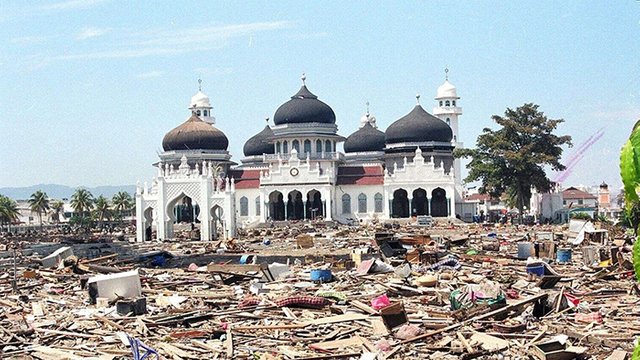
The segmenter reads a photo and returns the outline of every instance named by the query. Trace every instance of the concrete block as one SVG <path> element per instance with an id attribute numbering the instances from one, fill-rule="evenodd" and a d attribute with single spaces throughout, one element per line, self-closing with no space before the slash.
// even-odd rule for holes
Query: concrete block
<path id="1" fill-rule="evenodd" d="M 124 316 L 131 315 L 136 316 L 145 314 L 147 312 L 146 305 L 146 298 L 142 297 L 134 299 L 121 300 L 116 303 L 116 310 L 118 314 Z"/>
<path id="2" fill-rule="evenodd" d="M 74 255 L 72 248 L 68 247 L 61 247 L 49 255 L 41 259 L 42 264 L 44 268 L 53 268 L 58 266 L 61 262 L 70 257 Z"/>
<path id="3" fill-rule="evenodd" d="M 138 270 L 133 270 L 133 271 L 111 274 L 98 275 L 88 279 L 87 286 L 90 298 L 92 303 L 96 303 L 96 298 L 100 297 L 107 298 L 111 301 L 115 301 L 118 297 L 127 298 L 136 298 L 141 296 L 141 285 Z"/>

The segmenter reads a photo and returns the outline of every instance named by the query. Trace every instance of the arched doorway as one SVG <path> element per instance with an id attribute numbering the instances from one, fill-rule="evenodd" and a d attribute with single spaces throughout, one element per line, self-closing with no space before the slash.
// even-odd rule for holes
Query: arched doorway
<path id="1" fill-rule="evenodd" d="M 428 206 L 427 195 L 426 190 L 422 189 L 423 188 L 419 188 L 413 191 L 412 208 L 412 216 L 428 215 L 429 211 Z"/>
<path id="2" fill-rule="evenodd" d="M 152 232 L 154 213 L 154 209 L 150 207 L 143 212 L 144 221 L 143 219 L 144 233 L 144 241 L 148 241 L 152 240 Z"/>
<path id="3" fill-rule="evenodd" d="M 319 217 L 324 217 L 323 209 L 323 205 L 321 196 L 320 192 L 314 189 L 307 193 L 306 208 L 306 218 L 309 219 L 314 220 Z"/>
<path id="4" fill-rule="evenodd" d="M 437 188 L 432 191 L 431 206 L 431 216 L 436 217 L 444 217 L 448 216 L 448 210 L 446 194 L 445 190 L 441 188 Z"/>
<path id="5" fill-rule="evenodd" d="M 200 226 L 195 224 L 200 224 L 200 208 L 199 204 L 186 194 L 183 193 L 167 204 L 167 214 L 170 220 L 166 224 L 166 234 L 167 238 L 186 237 L 193 240 L 200 240 Z M 180 232 L 176 236 L 176 230 Z"/>
<path id="6" fill-rule="evenodd" d="M 281 221 L 285 220 L 285 205 L 283 199 L 283 194 L 278 191 L 273 191 L 269 196 L 269 215 L 272 221 Z"/>
<path id="7" fill-rule="evenodd" d="M 402 189 L 397 189 L 399 190 L 394 191 L 393 195 L 392 206 L 392 217 L 397 218 L 409 218 L 409 208 L 408 195 L 406 190 Z"/>
<path id="8" fill-rule="evenodd" d="M 223 221 L 224 217 L 224 211 L 222 207 L 217 205 L 212 207 L 210 211 L 211 219 L 211 237 L 213 241 L 219 239 L 220 235 L 224 235 L 224 225 Z"/>
<path id="9" fill-rule="evenodd" d="M 302 198 L 302 192 L 295 190 L 288 193 L 287 210 L 287 216 L 288 220 L 300 220 L 304 219 L 304 204 Z"/>

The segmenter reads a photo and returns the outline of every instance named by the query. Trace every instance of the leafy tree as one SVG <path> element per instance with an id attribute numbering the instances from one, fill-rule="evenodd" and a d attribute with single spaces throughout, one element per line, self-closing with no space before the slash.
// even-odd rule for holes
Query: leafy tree
<path id="1" fill-rule="evenodd" d="M 87 190 L 82 188 L 78 188 L 72 196 L 71 201 L 71 205 L 75 212 L 77 216 L 84 219 L 86 213 L 92 209 L 94 205 L 94 199 L 92 194 Z"/>
<path id="2" fill-rule="evenodd" d="M 7 228 L 10 233 L 11 230 L 11 224 L 18 220 L 19 212 L 17 204 L 15 201 L 3 195 L 0 195 L 0 226 L 4 226 L 4 224 L 7 224 Z"/>
<path id="3" fill-rule="evenodd" d="M 31 211 L 37 213 L 39 221 L 41 230 L 43 225 L 42 214 L 46 212 L 49 208 L 49 200 L 48 195 L 44 192 L 39 190 L 33 193 L 28 201 Z"/>
<path id="4" fill-rule="evenodd" d="M 64 209 L 64 202 L 60 200 L 56 200 L 52 202 L 51 201 L 50 206 L 51 211 L 50 215 L 53 220 L 58 224 L 60 221 L 60 215 L 63 213 Z"/>
<path id="5" fill-rule="evenodd" d="M 128 192 L 120 191 L 113 196 L 112 201 L 113 208 L 120 219 L 123 217 L 125 212 L 131 210 L 134 204 L 131 196 Z"/>
<path id="6" fill-rule="evenodd" d="M 593 219 L 588 213 L 582 212 L 573 212 L 575 213 L 570 213 L 570 217 L 571 219 L 586 220 L 593 220 Z"/>
<path id="7" fill-rule="evenodd" d="M 564 170 L 565 166 L 560 163 L 563 145 L 571 145 L 571 136 L 556 136 L 554 132 L 563 119 L 548 119 L 539 109 L 539 105 L 528 103 L 514 110 L 507 107 L 504 116 L 495 115 L 491 117 L 501 128 L 497 130 L 485 128 L 477 140 L 476 148 L 468 149 L 457 149 L 454 153 L 456 157 L 471 158 L 469 165 L 469 173 L 465 181 L 470 182 L 481 181 L 480 193 L 487 193 L 496 198 L 506 193 L 509 201 L 522 215 L 524 207 L 529 204 L 533 187 L 540 192 L 546 192 L 551 189 L 552 183 L 545 173 L 546 165 L 556 171 Z"/>
<path id="8" fill-rule="evenodd" d="M 108 199 L 101 195 L 97 198 L 96 198 L 94 203 L 95 209 L 95 213 L 100 227 L 102 228 L 104 219 L 110 217 L 110 205 Z"/>

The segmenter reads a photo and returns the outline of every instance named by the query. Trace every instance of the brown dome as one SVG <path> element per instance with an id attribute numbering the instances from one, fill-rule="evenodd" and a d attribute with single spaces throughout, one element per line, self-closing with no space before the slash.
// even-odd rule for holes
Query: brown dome
<path id="1" fill-rule="evenodd" d="M 164 137 L 162 144 L 164 151 L 187 150 L 227 150 L 228 144 L 228 139 L 222 131 L 203 121 L 193 113 L 192 116 L 182 124 L 167 133 Z"/>

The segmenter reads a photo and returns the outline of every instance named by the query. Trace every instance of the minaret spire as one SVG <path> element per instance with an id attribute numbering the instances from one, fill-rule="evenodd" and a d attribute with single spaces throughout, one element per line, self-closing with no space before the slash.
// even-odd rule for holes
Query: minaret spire
<path id="1" fill-rule="evenodd" d="M 420 105 L 420 94 L 416 94 L 417 105 Z"/>
<path id="2" fill-rule="evenodd" d="M 370 104 L 368 100 L 366 103 L 366 115 L 369 116 L 370 112 L 369 108 Z"/>
<path id="3" fill-rule="evenodd" d="M 449 69 L 447 68 L 445 68 L 445 81 L 448 81 L 448 75 Z"/>
<path id="4" fill-rule="evenodd" d="M 306 86 L 306 75 L 303 71 L 301 78 L 302 82 L 303 82 L 303 86 Z"/>
<path id="5" fill-rule="evenodd" d="M 200 78 L 199 77 L 198 82 L 199 86 L 197 87 L 199 87 L 199 91 L 202 91 L 202 79 Z"/>

